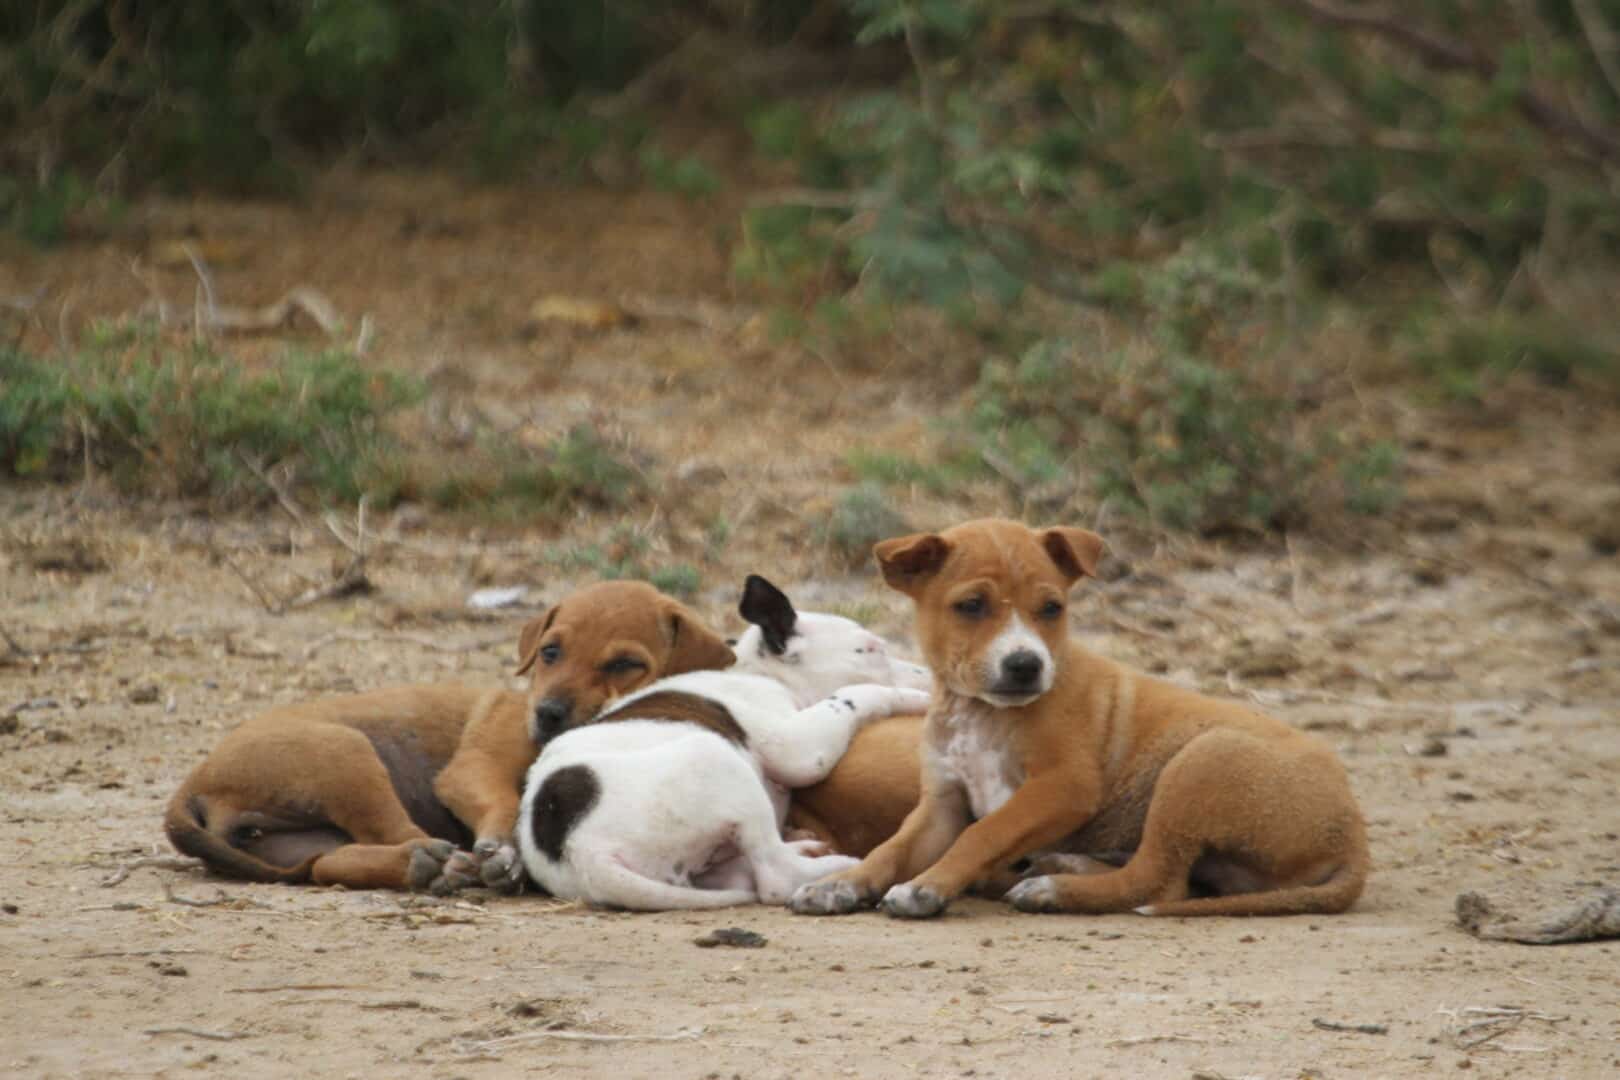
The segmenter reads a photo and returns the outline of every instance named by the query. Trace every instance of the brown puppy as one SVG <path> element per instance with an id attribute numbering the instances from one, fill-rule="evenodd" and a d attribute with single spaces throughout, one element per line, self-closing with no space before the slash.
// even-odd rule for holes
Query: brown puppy
<path id="1" fill-rule="evenodd" d="M 833 851 L 862 858 L 895 833 L 916 806 L 920 795 L 920 742 L 924 721 L 923 716 L 896 716 L 874 721 L 856 733 L 843 757 L 824 781 L 793 792 L 785 829 L 802 837 L 820 839 Z"/>
<path id="2" fill-rule="evenodd" d="M 499 859 L 515 824 L 522 778 L 537 754 L 530 730 L 574 709 L 588 714 L 610 699 L 665 675 L 729 665 L 734 658 L 725 643 L 682 605 L 640 582 L 608 582 L 579 590 L 524 627 L 520 641 L 521 672 L 533 668 L 529 694 L 452 685 L 402 687 L 278 708 L 242 723 L 189 775 L 168 805 L 164 827 L 177 850 L 202 858 L 216 871 L 250 880 L 339 884 L 357 888 L 453 888 L 482 876 L 491 885 L 515 880 L 516 858 Z M 475 837 L 482 842 L 479 859 L 457 854 L 455 849 Z"/>
<path id="3" fill-rule="evenodd" d="M 1104 542 L 1093 533 L 1068 527 L 1036 531 L 1011 521 L 987 520 L 880 543 L 875 549 L 886 581 L 915 600 L 922 650 L 936 677 L 934 703 L 925 723 L 921 801 L 897 834 L 853 869 L 801 888 L 789 904 L 798 913 L 844 913 L 879 901 L 891 916 L 931 917 L 974 882 L 995 880 L 1023 856 L 1048 854 L 1006 897 L 1020 910 L 1251 915 L 1345 911 L 1361 893 L 1369 865 L 1365 826 L 1342 766 L 1326 745 L 1237 703 L 1215 700 L 1151 679 L 1082 650 L 1067 634 L 1066 597 L 1073 583 L 1094 573 Z M 1123 868 L 1097 861 L 1120 853 L 1131 853 Z"/>

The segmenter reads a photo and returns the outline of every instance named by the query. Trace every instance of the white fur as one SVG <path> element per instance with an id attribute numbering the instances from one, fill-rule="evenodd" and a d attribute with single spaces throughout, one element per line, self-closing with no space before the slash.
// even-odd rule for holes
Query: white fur
<path id="1" fill-rule="evenodd" d="M 832 771 L 856 731 L 871 719 L 926 710 L 929 694 L 913 687 L 926 670 L 890 659 L 882 639 L 837 616 L 801 613 L 781 658 L 762 648 L 754 627 L 737 642 L 738 665 L 726 672 L 699 672 L 667 678 L 623 699 L 624 703 L 659 691 L 683 691 L 709 698 L 725 706 L 748 737 L 745 747 L 697 725 L 647 720 L 612 721 L 575 728 L 550 741 L 528 774 L 516 833 L 524 864 L 532 878 L 556 896 L 637 910 L 708 908 L 753 902 L 782 903 L 799 885 L 856 864 L 847 856 L 807 854 L 811 844 L 783 842 L 781 834 L 789 789 L 816 783 Z M 601 789 L 597 802 L 569 831 L 560 860 L 549 859 L 533 842 L 533 801 L 547 776 L 569 765 L 588 765 Z"/>
<path id="2" fill-rule="evenodd" d="M 1011 742 L 1013 721 L 1007 713 L 974 698 L 950 695 L 937 709 L 931 720 L 924 749 L 938 778 L 961 785 L 965 791 L 973 818 L 983 818 L 1003 805 L 1022 784 L 1024 779 L 1020 757 Z"/>

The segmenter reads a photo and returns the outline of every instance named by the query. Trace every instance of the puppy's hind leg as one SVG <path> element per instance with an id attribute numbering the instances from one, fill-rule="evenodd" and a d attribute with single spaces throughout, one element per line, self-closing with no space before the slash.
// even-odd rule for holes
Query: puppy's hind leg
<path id="1" fill-rule="evenodd" d="M 753 903 L 756 898 L 752 891 L 739 889 L 704 889 L 664 882 L 640 874 L 611 853 L 580 853 L 575 856 L 575 866 L 586 894 L 600 905 L 644 911 L 713 909 Z"/>
<path id="2" fill-rule="evenodd" d="M 825 779 L 846 752 L 855 733 L 870 722 L 900 714 L 920 714 L 927 711 L 930 696 L 923 691 L 866 684 L 844 687 L 827 698 L 794 714 L 779 719 L 760 717 L 753 722 L 752 745 L 770 780 L 789 788 L 805 787 Z"/>

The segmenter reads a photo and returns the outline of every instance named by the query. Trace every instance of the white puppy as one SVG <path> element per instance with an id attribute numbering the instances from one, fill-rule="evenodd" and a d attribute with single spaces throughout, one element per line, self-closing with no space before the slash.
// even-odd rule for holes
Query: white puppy
<path id="1" fill-rule="evenodd" d="M 612 704 L 596 718 L 551 738 L 527 776 L 517 832 L 524 867 L 535 881 L 556 896 L 635 910 L 710 908 L 753 902 L 782 903 L 799 885 L 854 865 L 857 860 L 837 855 L 812 855 L 816 842 L 784 842 L 780 833 L 790 790 L 824 780 L 864 722 L 886 716 L 927 711 L 927 669 L 890 658 L 883 640 L 850 620 L 828 614 L 796 613 L 782 592 L 759 576 L 749 576 L 740 610 L 752 624 L 734 647 L 739 662 L 725 672 L 696 672 L 661 680 Z"/>

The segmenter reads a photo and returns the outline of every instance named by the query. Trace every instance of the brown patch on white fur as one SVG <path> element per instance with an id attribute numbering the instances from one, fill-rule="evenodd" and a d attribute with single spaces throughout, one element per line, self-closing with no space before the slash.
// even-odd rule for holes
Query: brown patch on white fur
<path id="1" fill-rule="evenodd" d="M 722 704 L 712 699 L 681 691 L 654 691 L 624 704 L 612 707 L 585 724 L 637 720 L 646 720 L 691 724 L 713 732 L 740 746 L 747 747 L 747 734 L 729 710 Z"/>

